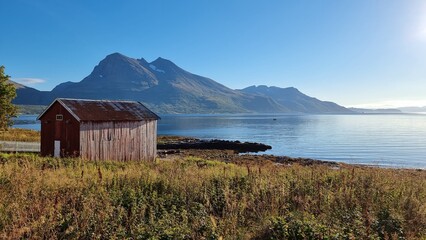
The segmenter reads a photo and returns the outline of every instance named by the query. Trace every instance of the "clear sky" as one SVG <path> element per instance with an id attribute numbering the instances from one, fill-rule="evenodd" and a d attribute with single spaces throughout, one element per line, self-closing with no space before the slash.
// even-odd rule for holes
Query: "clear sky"
<path id="1" fill-rule="evenodd" d="M 295 87 L 307 94 L 323 100 L 329 100 L 345 106 L 390 107 L 406 105 L 426 105 L 426 1 L 404 0 L 310 0 L 271 0 L 265 1 L 233 0 L 153 0 L 149 1 L 137 0 L 15 0 L 0 2 L 0 65 L 6 66 L 6 72 L 14 80 L 40 90 L 50 90 L 59 83 L 67 81 L 81 81 L 108 53 L 119 52 L 133 58 L 144 58 L 149 62 L 161 57 L 171 60 L 181 67 L 193 73 L 211 78 L 233 89 L 243 88 L 252 85 L 263 85 L 283 87 Z"/>

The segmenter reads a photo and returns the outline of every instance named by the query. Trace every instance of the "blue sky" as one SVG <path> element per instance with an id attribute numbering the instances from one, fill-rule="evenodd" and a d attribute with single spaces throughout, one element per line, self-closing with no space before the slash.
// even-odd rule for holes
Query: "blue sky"
<path id="1" fill-rule="evenodd" d="M 233 89 L 243 88 L 252 85 L 264 85 L 284 87 L 292 86 L 311 96 L 324 100 L 333 101 L 345 106 L 388 107 L 407 105 L 426 105 L 426 1 L 405 0 L 307 1 L 299 0 L 255 1 L 241 0 L 237 1 L 183 0 L 179 1 L 103 0 L 76 0 L 72 1 L 44 0 L 15 0 L 2 2 L 0 10 L 0 65 L 6 66 L 6 73 L 17 81 L 40 90 L 49 90 L 61 82 L 70 81 L 80 81 L 92 71 L 94 66 L 108 54 L 118 52 L 131 57 L 152 61 L 159 57 L 169 59 L 190 72 L 211 78 Z"/>

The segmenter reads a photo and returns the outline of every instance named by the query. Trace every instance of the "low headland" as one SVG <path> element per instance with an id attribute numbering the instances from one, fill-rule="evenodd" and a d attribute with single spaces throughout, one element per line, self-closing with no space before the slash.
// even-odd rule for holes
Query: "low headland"
<path id="1" fill-rule="evenodd" d="M 161 149 L 156 162 L 140 162 L 88 161 L 77 158 L 49 158 L 31 154 L 0 153 L 0 238 L 9 239 L 29 238 L 34 239 L 182 239 L 423 239 L 426 235 L 426 171 L 410 169 L 389 169 L 277 156 L 242 153 L 237 153 L 232 149 Z M 175 144 L 185 139 L 178 137 L 159 137 L 159 144 Z"/>

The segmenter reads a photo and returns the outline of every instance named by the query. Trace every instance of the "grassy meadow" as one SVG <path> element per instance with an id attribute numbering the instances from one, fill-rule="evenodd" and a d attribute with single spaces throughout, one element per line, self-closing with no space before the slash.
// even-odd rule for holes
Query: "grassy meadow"
<path id="1" fill-rule="evenodd" d="M 271 162 L 245 165 L 187 157 L 173 161 L 161 160 L 154 162 L 91 162 L 78 159 L 64 159 L 44 158 L 29 154 L 0 154 L 0 239 L 221 239 L 426 239 L 426 171 L 416 170 L 402 170 L 347 166 L 341 168 L 318 165 L 305 167 L 297 165 L 277 165 Z"/>
<path id="2" fill-rule="evenodd" d="M 39 142 L 40 140 L 40 132 L 35 130 L 24 129 L 16 128 L 10 128 L 6 130 L 0 130 L 0 141 L 14 141 L 33 142 Z"/>

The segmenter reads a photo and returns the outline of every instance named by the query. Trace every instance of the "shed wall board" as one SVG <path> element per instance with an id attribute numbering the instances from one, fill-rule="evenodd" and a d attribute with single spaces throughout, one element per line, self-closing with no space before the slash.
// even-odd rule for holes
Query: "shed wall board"
<path id="1" fill-rule="evenodd" d="M 121 122 L 117 121 L 101 122 L 80 122 L 80 156 L 83 158 L 93 160 L 117 160 L 121 161 L 136 160 L 154 160 L 156 156 L 156 140 L 157 120 L 150 120 L 146 121 L 125 121 Z"/>
<path id="2" fill-rule="evenodd" d="M 87 109 L 85 104 L 93 105 L 97 107 L 111 104 L 117 107 L 115 103 L 108 101 L 96 103 L 96 101 L 76 100 L 71 107 L 62 102 L 70 101 L 64 99 L 53 102 L 38 118 L 41 122 L 41 156 L 80 156 L 87 159 L 94 160 L 118 160 L 122 161 L 133 160 L 154 160 L 156 156 L 157 132 L 157 122 L 158 116 L 145 107 L 132 102 L 120 102 L 119 105 L 126 111 L 113 113 L 115 117 L 121 116 L 124 119 L 117 121 L 116 119 L 105 121 L 104 120 L 113 115 L 107 114 L 103 115 L 100 121 L 88 120 L 82 120 L 84 116 L 77 115 L 72 111 L 80 110 L 88 114 Z M 141 111 L 138 116 L 141 114 L 147 117 L 144 121 L 127 119 L 127 115 L 135 113 L 129 110 L 134 108 Z M 55 118 L 59 114 L 63 116 L 63 120 Z"/>

